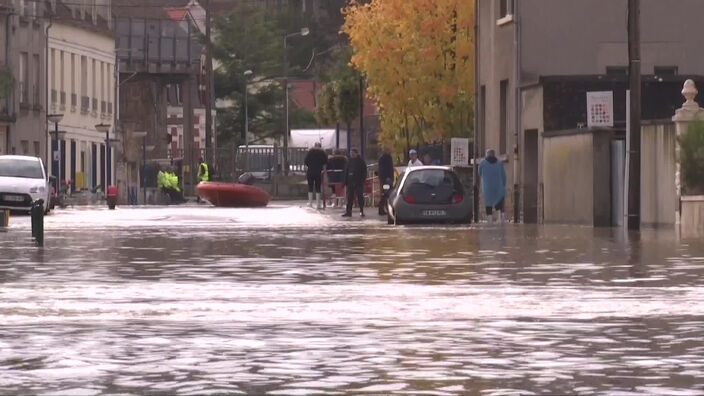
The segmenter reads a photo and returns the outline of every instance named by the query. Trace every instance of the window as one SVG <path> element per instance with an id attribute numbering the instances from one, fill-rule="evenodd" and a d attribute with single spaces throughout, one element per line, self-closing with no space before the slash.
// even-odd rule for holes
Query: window
<path id="1" fill-rule="evenodd" d="M 42 80 L 40 54 L 33 54 L 33 69 L 34 73 L 33 90 L 33 101 L 34 105 L 40 105 L 41 103 L 40 97 L 41 97 L 40 93 L 41 81 Z"/>
<path id="2" fill-rule="evenodd" d="M 54 91 L 57 89 L 57 85 L 56 64 L 56 52 L 54 48 L 53 47 L 50 51 L 50 66 L 49 66 L 51 70 L 51 81 L 52 85 L 51 86 Z M 55 102 L 55 96 L 52 101 Z"/>
<path id="3" fill-rule="evenodd" d="M 40 143 L 39 141 L 35 141 L 33 142 L 34 150 L 34 155 L 38 157 L 40 157 Z"/>
<path id="4" fill-rule="evenodd" d="M 507 143 L 508 121 L 508 90 L 509 84 L 508 80 L 502 80 L 500 83 L 500 95 L 499 134 L 499 153 L 503 155 L 507 153 Z"/>
<path id="5" fill-rule="evenodd" d="M 41 96 L 39 91 L 41 86 L 42 74 L 42 65 L 40 57 L 39 59 L 39 54 L 32 55 L 32 59 L 34 71 L 34 80 L 32 86 L 32 92 L 34 101 L 34 105 L 37 106 L 41 104 L 41 99 L 40 101 Z"/>
<path id="6" fill-rule="evenodd" d="M 198 126 L 200 123 L 200 116 L 198 115 L 194 115 L 194 122 L 193 120 L 194 125 Z"/>
<path id="7" fill-rule="evenodd" d="M 92 58 L 91 67 L 92 65 L 91 74 L 91 82 L 92 98 L 95 100 L 97 98 L 96 93 L 97 95 L 96 74 L 96 60 Z"/>
<path id="8" fill-rule="evenodd" d="M 29 154 L 28 153 L 29 147 L 29 141 L 25 140 L 23 140 L 19 143 L 21 143 L 22 154 L 25 155 Z"/>
<path id="9" fill-rule="evenodd" d="M 498 0 L 499 4 L 499 18 L 504 18 L 508 16 L 513 14 L 514 6 L 514 0 Z"/>
<path id="10" fill-rule="evenodd" d="M 62 93 L 65 92 L 65 86 L 64 82 L 65 78 L 64 57 L 64 51 L 60 51 L 59 56 L 59 88 Z"/>
<path id="11" fill-rule="evenodd" d="M 402 192 L 405 198 L 411 198 L 413 203 L 422 204 L 449 204 L 453 202 L 458 195 L 464 195 L 464 191 L 463 186 L 454 172 L 446 170 L 441 170 L 429 169 L 427 170 L 415 170 L 410 172 L 406 178 L 402 187 Z"/>
<path id="12" fill-rule="evenodd" d="M 666 76 L 674 76 L 678 74 L 678 67 L 676 66 L 655 66 L 654 68 L 654 72 L 655 76 L 659 77 Z"/>
<path id="13" fill-rule="evenodd" d="M 479 135 L 479 141 L 477 142 L 480 155 L 483 155 L 486 149 L 486 99 L 486 86 L 482 85 L 480 89 L 480 104 Z"/>
<path id="14" fill-rule="evenodd" d="M 80 76 L 82 76 L 81 81 L 81 96 L 87 97 L 88 93 L 88 78 L 87 61 L 87 57 L 85 56 L 81 56 L 81 65 Z"/>
<path id="15" fill-rule="evenodd" d="M 76 56 L 72 52 L 71 57 L 71 70 L 70 68 L 71 76 L 70 80 L 71 88 L 71 94 L 74 95 L 76 94 L 75 80 L 76 70 L 76 61 L 75 63 Z M 75 106 L 75 102 L 71 104 Z"/>
<path id="16" fill-rule="evenodd" d="M 29 70 L 28 59 L 28 52 L 23 52 L 20 54 L 19 79 L 20 103 L 24 104 L 28 103 L 29 94 L 28 93 L 29 88 L 28 79 Z"/>
<path id="17" fill-rule="evenodd" d="M 606 69 L 606 74 L 609 76 L 627 76 L 628 74 L 628 67 L 624 66 L 607 66 Z"/>
<path id="18" fill-rule="evenodd" d="M 105 94 L 104 90 L 105 76 L 104 67 L 104 63 L 102 62 L 98 62 L 100 71 L 100 97 L 99 97 L 101 101 L 104 101 Z"/>

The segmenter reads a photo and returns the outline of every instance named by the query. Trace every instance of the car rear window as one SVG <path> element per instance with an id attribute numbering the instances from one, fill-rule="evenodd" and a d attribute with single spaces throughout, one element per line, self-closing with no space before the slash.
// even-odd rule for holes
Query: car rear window
<path id="1" fill-rule="evenodd" d="M 41 165 L 38 161 L 7 158 L 0 158 L 0 177 L 12 177 L 27 178 L 40 179 L 44 178 Z"/>
<path id="2" fill-rule="evenodd" d="M 412 195 L 417 203 L 451 203 L 453 196 L 458 194 L 463 195 L 464 191 L 462 185 L 454 172 L 441 169 L 428 169 L 413 171 L 408 175 L 404 184 L 402 193 L 405 195 Z"/>

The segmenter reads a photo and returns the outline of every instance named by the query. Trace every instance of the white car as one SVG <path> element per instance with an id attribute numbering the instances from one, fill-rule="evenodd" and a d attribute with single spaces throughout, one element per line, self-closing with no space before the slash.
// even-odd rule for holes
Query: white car
<path id="1" fill-rule="evenodd" d="M 48 212 L 49 205 L 50 191 L 47 175 L 41 159 L 36 157 L 12 155 L 2 155 L 0 158 L 0 210 L 5 209 L 16 211 L 30 211 L 33 202 L 42 199 L 44 203 L 45 212 Z"/>

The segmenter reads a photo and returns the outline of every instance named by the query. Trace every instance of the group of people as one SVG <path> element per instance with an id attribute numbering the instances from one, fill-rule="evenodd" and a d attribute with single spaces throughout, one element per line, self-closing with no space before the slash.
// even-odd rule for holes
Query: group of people
<path id="1" fill-rule="evenodd" d="M 367 164 L 360 156 L 359 151 L 355 148 L 350 149 L 350 158 L 344 157 L 344 151 L 338 150 L 330 157 L 322 148 L 320 143 L 315 143 L 314 147 L 309 150 L 304 160 L 307 169 L 306 174 L 308 185 L 308 206 L 313 208 L 313 202 L 315 198 L 315 207 L 321 210 L 322 180 L 322 173 L 324 169 L 329 170 L 329 183 L 342 183 L 346 189 L 346 209 L 343 216 L 349 218 L 352 214 L 352 209 L 355 199 L 360 210 L 360 216 L 364 216 L 364 191 L 367 174 Z"/>
<path id="2" fill-rule="evenodd" d="M 361 158 L 357 149 L 351 148 L 349 160 L 344 154 L 344 150 L 338 150 L 330 157 L 322 148 L 320 143 L 316 143 L 306 156 L 304 162 L 307 167 L 308 195 L 308 206 L 313 207 L 313 199 L 317 208 L 321 210 L 322 171 L 328 169 L 329 183 L 342 183 L 346 190 L 346 209 L 343 217 L 352 217 L 352 207 L 356 199 L 360 212 L 360 216 L 364 217 L 364 192 L 367 175 L 367 166 L 365 160 Z M 495 212 L 498 216 L 498 221 L 503 222 L 505 196 L 506 176 L 504 165 L 496 156 L 494 150 L 488 150 L 484 159 L 479 166 L 479 173 L 486 211 L 489 221 L 493 221 Z M 395 174 L 394 163 L 391 151 L 387 146 L 378 160 L 378 178 L 382 193 L 378 208 L 380 215 L 386 215 L 387 196 L 384 192 L 384 185 L 393 186 Z M 410 149 L 408 167 L 424 166 L 415 149 Z M 427 155 L 428 165 L 434 164 Z"/>
<path id="3" fill-rule="evenodd" d="M 165 194 L 169 196 L 171 203 L 181 203 L 186 202 L 182 192 L 179 178 L 176 172 L 176 168 L 172 166 L 164 170 L 160 170 L 157 174 L 157 187 Z M 210 181 L 210 169 L 207 163 L 200 157 L 198 172 L 198 180 L 201 182 L 205 182 Z"/>
<path id="4" fill-rule="evenodd" d="M 157 185 L 160 190 L 165 194 L 169 196 L 171 203 L 177 203 L 184 202 L 183 195 L 179 183 L 179 179 L 175 172 L 173 168 L 168 168 L 166 171 L 160 170 L 157 175 Z"/>

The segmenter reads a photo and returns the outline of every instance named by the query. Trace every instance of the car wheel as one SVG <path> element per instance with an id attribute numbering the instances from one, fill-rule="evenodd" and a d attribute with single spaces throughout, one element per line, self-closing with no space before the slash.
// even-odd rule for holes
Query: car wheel
<path id="1" fill-rule="evenodd" d="M 403 225 L 404 223 L 398 216 L 397 214 L 394 219 L 394 224 L 397 225 Z"/>

